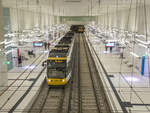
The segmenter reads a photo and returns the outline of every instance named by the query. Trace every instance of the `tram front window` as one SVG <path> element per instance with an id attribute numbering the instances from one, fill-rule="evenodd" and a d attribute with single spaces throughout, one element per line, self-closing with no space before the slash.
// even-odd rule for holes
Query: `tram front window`
<path id="1" fill-rule="evenodd" d="M 59 67 L 64 68 L 66 67 L 66 59 L 65 61 L 61 60 L 56 61 L 54 60 L 48 60 L 47 63 L 47 67 L 50 68 L 55 68 Z"/>
<path id="2" fill-rule="evenodd" d="M 50 61 L 50 59 L 47 63 L 47 74 L 48 78 L 58 78 L 62 79 L 66 77 L 66 61 L 61 61 L 63 62 L 59 61 L 55 62 L 57 61 Z"/>
<path id="3" fill-rule="evenodd" d="M 62 79 L 65 78 L 65 72 L 64 71 L 60 71 L 55 69 L 48 69 L 47 72 L 48 78 L 58 78 Z"/>

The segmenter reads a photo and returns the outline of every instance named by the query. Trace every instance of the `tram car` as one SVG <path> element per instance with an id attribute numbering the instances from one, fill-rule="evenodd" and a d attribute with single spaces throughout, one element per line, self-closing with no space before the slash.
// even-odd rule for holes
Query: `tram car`
<path id="1" fill-rule="evenodd" d="M 78 27 L 78 33 L 84 33 L 84 29 L 85 29 L 83 25 L 82 25 Z"/>
<path id="2" fill-rule="evenodd" d="M 43 65 L 46 65 L 47 70 L 46 74 L 47 72 L 46 80 L 49 86 L 62 86 L 66 85 L 71 77 L 72 73 L 72 65 L 74 48 L 74 39 L 73 35 L 68 36 L 69 33 L 67 33 L 59 42 L 49 53 L 48 60 L 47 59 L 44 63 L 43 61 Z"/>
<path id="3" fill-rule="evenodd" d="M 84 33 L 85 28 L 84 25 L 72 25 L 70 29 L 71 30 L 77 33 Z"/>

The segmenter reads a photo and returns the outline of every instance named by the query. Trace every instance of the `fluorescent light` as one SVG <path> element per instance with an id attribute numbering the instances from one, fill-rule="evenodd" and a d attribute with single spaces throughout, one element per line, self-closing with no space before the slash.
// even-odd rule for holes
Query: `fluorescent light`
<path id="1" fill-rule="evenodd" d="M 129 44 L 130 42 L 126 40 L 126 41 L 124 42 Z"/>
<path id="2" fill-rule="evenodd" d="M 139 80 L 139 78 L 130 76 L 129 77 L 125 77 L 126 80 L 130 82 L 132 81 L 133 82 L 138 82 Z"/>
<path id="3" fill-rule="evenodd" d="M 5 41 L 1 42 L 0 41 L 0 45 L 5 43 Z"/>
<path id="4" fill-rule="evenodd" d="M 144 35 L 140 35 L 136 34 L 135 36 L 137 37 L 146 38 L 146 36 Z"/>
<path id="5" fill-rule="evenodd" d="M 5 52 L 6 55 L 12 52 L 12 50 L 8 50 L 10 51 Z"/>
<path id="6" fill-rule="evenodd" d="M 140 43 L 148 45 L 150 43 L 137 39 L 135 40 L 139 42 L 140 42 Z"/>
<path id="7" fill-rule="evenodd" d="M 147 46 L 139 43 L 138 45 L 145 48 L 149 48 Z"/>
<path id="8" fill-rule="evenodd" d="M 130 52 L 130 54 L 138 58 L 140 57 L 136 54 L 132 52 Z"/>
<path id="9" fill-rule="evenodd" d="M 35 68 L 34 64 L 33 66 L 26 65 L 28 66 L 24 66 L 21 68 L 26 69 L 34 69 Z"/>
<path id="10" fill-rule="evenodd" d="M 5 44 L 10 44 L 14 42 L 16 41 L 8 41 L 10 42 L 5 41 Z"/>
<path id="11" fill-rule="evenodd" d="M 7 45 L 6 44 L 5 48 L 11 47 L 13 45 L 11 44 Z"/>

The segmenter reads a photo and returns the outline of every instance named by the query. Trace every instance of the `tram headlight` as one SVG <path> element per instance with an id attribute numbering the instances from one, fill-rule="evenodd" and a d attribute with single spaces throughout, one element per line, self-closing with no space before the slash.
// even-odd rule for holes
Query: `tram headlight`
<path id="1" fill-rule="evenodd" d="M 64 78 L 62 81 L 63 82 L 65 82 Z"/>
<path id="2" fill-rule="evenodd" d="M 47 80 L 50 82 L 51 82 L 51 80 Z"/>

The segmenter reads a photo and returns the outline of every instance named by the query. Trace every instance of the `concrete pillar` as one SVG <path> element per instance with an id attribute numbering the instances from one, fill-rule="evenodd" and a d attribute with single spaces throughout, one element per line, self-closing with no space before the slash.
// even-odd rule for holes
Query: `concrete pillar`
<path id="1" fill-rule="evenodd" d="M 18 23 L 17 16 L 17 10 L 14 8 L 10 8 L 10 15 L 11 27 L 11 31 L 14 31 L 12 32 L 17 31 L 18 31 L 18 26 L 17 21 Z"/>
<path id="2" fill-rule="evenodd" d="M 0 91 L 1 93 L 2 89 L 6 88 L 7 84 L 7 73 L 6 62 L 6 58 L 4 52 L 5 52 L 4 45 L 5 44 L 0 44 Z M 1 1 L 3 0 L 0 0 L 0 43 L 4 41 L 3 28 L 3 22 L 2 9 L 2 5 Z"/>

